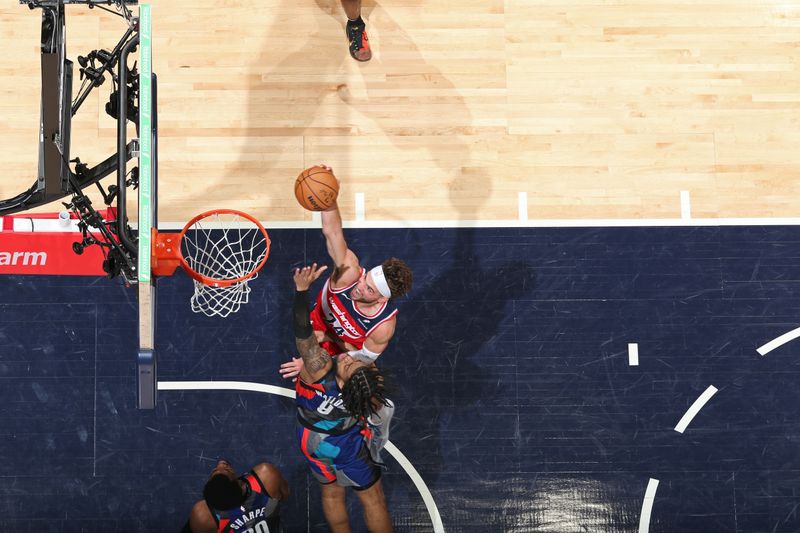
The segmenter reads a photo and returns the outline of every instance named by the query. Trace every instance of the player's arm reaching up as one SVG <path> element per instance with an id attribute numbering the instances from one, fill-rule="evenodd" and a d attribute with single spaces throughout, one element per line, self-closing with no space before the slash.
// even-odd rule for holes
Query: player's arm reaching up
<path id="1" fill-rule="evenodd" d="M 341 215 L 338 208 L 338 204 L 334 203 L 331 209 L 321 212 L 322 226 L 322 231 L 326 241 L 327 250 L 334 263 L 334 271 L 331 282 L 333 289 L 349 285 L 361 277 L 361 267 L 357 256 L 348 247 L 344 235 Z M 332 173 L 332 169 L 324 165 L 320 166 Z"/>
<path id="2" fill-rule="evenodd" d="M 314 265 L 296 269 L 293 277 L 296 288 L 293 312 L 293 326 L 297 348 L 304 364 L 299 374 L 300 379 L 311 384 L 324 375 L 332 364 L 331 356 L 319 345 L 313 332 L 309 318 L 308 308 L 309 304 L 308 290 L 311 284 L 328 268 L 324 265 L 318 268 L 315 262 Z"/>

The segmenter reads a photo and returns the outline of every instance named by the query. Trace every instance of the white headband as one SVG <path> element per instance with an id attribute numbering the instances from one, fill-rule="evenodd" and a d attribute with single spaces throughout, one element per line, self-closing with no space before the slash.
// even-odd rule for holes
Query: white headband
<path id="1" fill-rule="evenodd" d="M 381 295 L 387 298 L 391 298 L 391 291 L 386 281 L 384 272 L 382 266 L 378 265 L 370 270 L 371 275 L 372 273 L 372 278 Z"/>

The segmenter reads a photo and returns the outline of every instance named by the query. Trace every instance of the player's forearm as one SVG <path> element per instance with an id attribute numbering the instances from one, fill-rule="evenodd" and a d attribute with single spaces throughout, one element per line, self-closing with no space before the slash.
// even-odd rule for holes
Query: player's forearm
<path id="1" fill-rule="evenodd" d="M 305 367 L 306 371 L 313 375 L 315 373 L 326 368 L 327 364 L 331 364 L 330 357 L 319 345 L 313 333 L 308 313 L 309 300 L 308 291 L 295 291 L 295 296 L 293 310 L 293 327 L 296 340 L 296 345 Z"/>
<path id="2" fill-rule="evenodd" d="M 342 232 L 342 221 L 340 212 L 338 208 L 338 204 L 334 204 L 332 208 L 321 212 L 322 228 L 323 233 L 327 235 L 330 232 Z"/>
<path id="3" fill-rule="evenodd" d="M 328 253 L 334 261 L 336 266 L 341 266 L 345 260 L 347 249 L 347 245 L 344 236 L 341 215 L 337 205 L 333 209 L 321 212 L 322 224 L 322 232 L 325 237 Z"/>
<path id="4" fill-rule="evenodd" d="M 361 349 L 348 351 L 348 354 L 355 359 L 360 361 L 366 364 L 370 364 L 375 362 L 375 360 L 379 357 L 381 352 L 374 352 L 368 349 L 365 344 Z"/>
<path id="5" fill-rule="evenodd" d="M 304 339 L 309 337 L 313 337 L 313 332 L 310 321 L 309 314 L 309 300 L 308 289 L 304 290 L 296 290 L 295 293 L 293 309 L 293 328 L 296 339 Z"/>

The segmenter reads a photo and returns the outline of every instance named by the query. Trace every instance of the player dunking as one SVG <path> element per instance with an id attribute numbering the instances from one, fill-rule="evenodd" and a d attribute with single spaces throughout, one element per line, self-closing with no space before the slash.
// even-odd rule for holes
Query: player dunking
<path id="1" fill-rule="evenodd" d="M 391 258 L 367 271 L 360 263 L 354 252 L 349 249 L 343 233 L 342 221 L 338 206 L 334 205 L 332 209 L 321 212 L 322 228 L 329 254 L 335 266 L 332 274 L 317 297 L 316 304 L 311 313 L 311 322 L 321 346 L 332 356 L 346 351 L 354 358 L 367 363 L 374 362 L 386 348 L 395 331 L 397 310 L 393 300 L 407 293 L 412 287 L 413 278 L 411 269 L 402 260 Z M 297 359 L 282 365 L 280 371 L 286 378 L 295 377 L 302 367 L 302 359 Z"/>
<path id="2" fill-rule="evenodd" d="M 345 352 L 355 359 L 367 363 L 373 363 L 386 348 L 395 331 L 397 310 L 393 300 L 405 294 L 411 289 L 413 281 L 412 270 L 402 261 L 393 257 L 368 271 L 362 267 L 357 256 L 349 248 L 345 239 L 338 205 L 334 204 L 332 208 L 321 213 L 323 233 L 328 251 L 336 266 L 317 297 L 316 304 L 310 315 L 311 322 L 318 342 L 332 356 Z M 379 412 L 367 418 L 373 433 L 370 443 L 370 450 L 375 461 L 382 462 L 381 452 L 389 437 L 390 424 L 394 411 L 394 403 L 388 400 Z M 303 358 L 296 358 L 280 366 L 280 373 L 286 378 L 295 378 L 303 367 Z M 332 169 L 324 165 L 320 166 L 332 173 Z"/>

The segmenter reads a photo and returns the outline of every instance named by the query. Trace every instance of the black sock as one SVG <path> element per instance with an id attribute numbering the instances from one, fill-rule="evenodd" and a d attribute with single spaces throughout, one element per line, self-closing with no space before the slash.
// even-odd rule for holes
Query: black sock
<path id="1" fill-rule="evenodd" d="M 347 26 L 365 26 L 365 22 L 363 20 L 360 15 L 357 19 L 352 20 L 348 18 Z"/>

